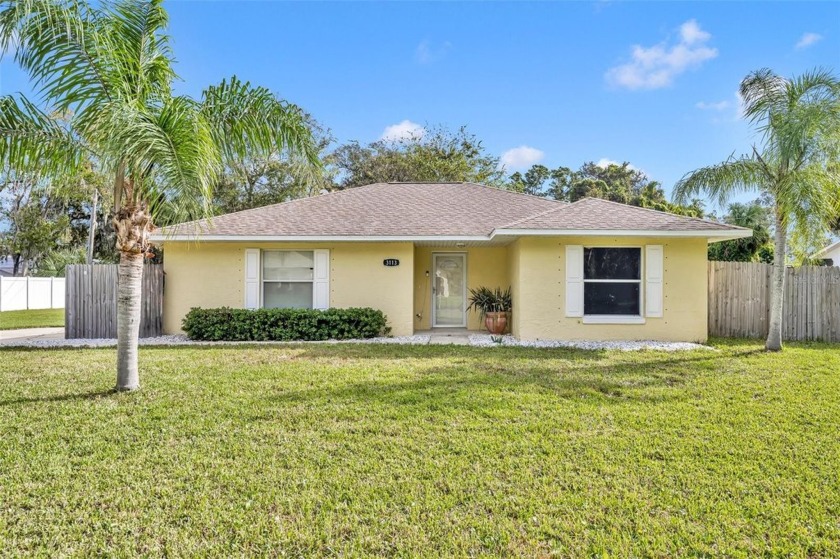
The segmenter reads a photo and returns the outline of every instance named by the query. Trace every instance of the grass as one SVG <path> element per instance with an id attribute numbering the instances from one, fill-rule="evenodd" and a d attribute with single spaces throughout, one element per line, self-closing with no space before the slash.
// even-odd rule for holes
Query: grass
<path id="1" fill-rule="evenodd" d="M 781 354 L 764 353 L 757 342 L 717 342 L 719 351 L 669 354 L 660 352 L 617 353 L 546 349 L 329 345 L 141 349 L 142 391 L 128 394 L 112 394 L 114 350 L 0 350 L 0 549 L 10 556 L 318 556 L 807 557 L 840 557 L 840 347 L 827 345 L 791 345 Z"/>
<path id="2" fill-rule="evenodd" d="M 38 309 L 36 310 L 6 311 L 0 313 L 0 330 L 7 330 L 28 328 L 51 327 L 64 327 L 65 313 L 64 309 Z"/>

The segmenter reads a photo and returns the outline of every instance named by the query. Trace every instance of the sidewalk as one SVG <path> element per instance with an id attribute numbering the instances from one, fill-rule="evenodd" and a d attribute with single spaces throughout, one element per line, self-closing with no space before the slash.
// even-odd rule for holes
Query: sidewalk
<path id="1" fill-rule="evenodd" d="M 48 328 L 32 328 L 9 330 L 0 330 L 0 345 L 11 343 L 18 344 L 38 340 L 64 339 L 64 327 L 50 327 Z"/>

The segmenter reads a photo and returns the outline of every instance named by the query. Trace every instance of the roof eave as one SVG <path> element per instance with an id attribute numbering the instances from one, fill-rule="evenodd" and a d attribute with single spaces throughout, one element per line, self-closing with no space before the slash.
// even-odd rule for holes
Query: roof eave
<path id="1" fill-rule="evenodd" d="M 496 229 L 490 236 L 462 235 L 413 235 L 391 236 L 375 235 L 367 236 L 329 235 L 230 235 L 198 234 L 173 234 L 157 233 L 152 235 L 150 240 L 157 243 L 189 241 L 218 242 L 488 242 L 497 237 L 557 236 L 637 237 L 705 238 L 712 242 L 744 238 L 752 236 L 752 230 L 675 231 L 671 230 L 609 230 L 605 229 L 591 230 L 523 229 Z"/>
<path id="2" fill-rule="evenodd" d="M 840 248 L 840 241 L 838 241 L 824 248 L 813 255 L 814 258 L 819 258 L 834 250 L 836 248 Z"/>
<path id="3" fill-rule="evenodd" d="M 373 235 L 369 236 L 347 235 L 232 235 L 196 234 L 178 234 L 170 235 L 161 233 L 151 235 L 151 242 L 196 241 L 235 242 L 424 242 L 437 241 L 460 242 L 471 242 L 490 241 L 491 237 L 485 236 L 451 235 L 407 235 L 395 236 Z"/>

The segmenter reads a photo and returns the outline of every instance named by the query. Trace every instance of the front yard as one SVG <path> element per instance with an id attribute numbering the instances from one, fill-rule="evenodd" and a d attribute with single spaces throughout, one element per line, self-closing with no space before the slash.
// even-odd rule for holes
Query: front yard
<path id="1" fill-rule="evenodd" d="M 793 345 L 778 355 L 764 353 L 757 342 L 717 343 L 720 351 L 619 353 L 553 349 L 328 345 L 141 349 L 143 391 L 132 394 L 112 394 L 115 350 L 0 350 L 0 550 L 9 555 L 432 556 L 736 556 L 837 557 L 840 551 L 840 347 L 825 345 Z"/>
<path id="2" fill-rule="evenodd" d="M 7 330 L 29 328 L 52 327 L 63 327 L 65 323 L 65 309 L 37 309 L 35 310 L 8 311 L 0 312 L 0 330 Z"/>

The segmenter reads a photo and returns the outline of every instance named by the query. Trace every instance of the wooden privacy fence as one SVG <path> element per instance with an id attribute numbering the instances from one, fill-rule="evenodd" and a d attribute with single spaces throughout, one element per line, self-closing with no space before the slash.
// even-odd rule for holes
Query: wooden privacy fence
<path id="1" fill-rule="evenodd" d="M 65 337 L 69 339 L 84 338 L 117 338 L 117 307 L 118 265 L 96 265 L 68 265 L 66 271 Z M 163 265 L 144 265 L 142 284 L 142 316 L 140 330 L 140 337 L 152 337 L 160 335 L 162 331 L 163 291 Z"/>
<path id="2" fill-rule="evenodd" d="M 708 314 L 709 336 L 763 338 L 768 334 L 772 275 L 772 265 L 762 263 L 708 262 Z M 840 267 L 826 266 L 804 266 L 786 269 L 783 320 L 783 339 L 787 340 L 840 342 Z"/>

